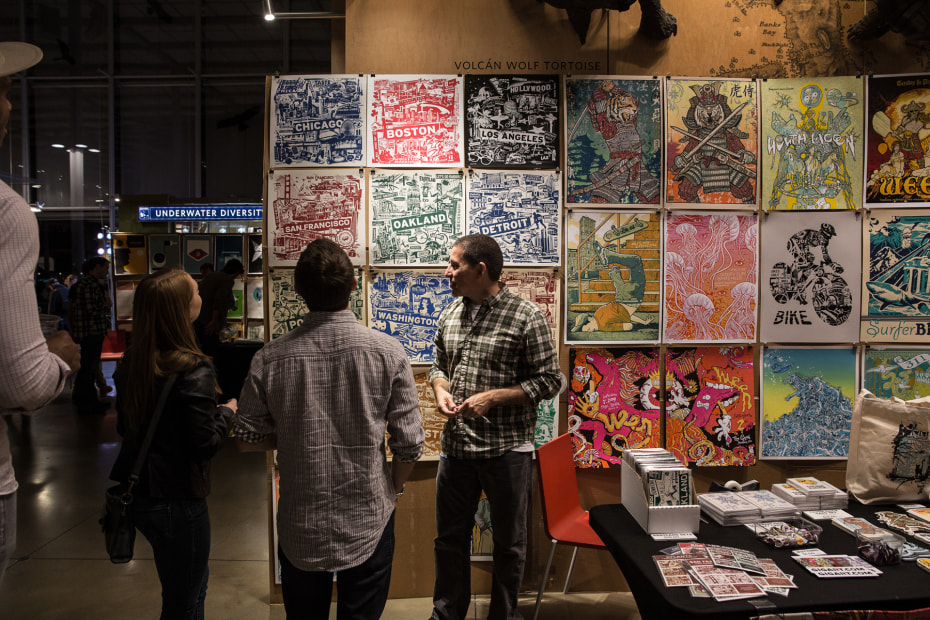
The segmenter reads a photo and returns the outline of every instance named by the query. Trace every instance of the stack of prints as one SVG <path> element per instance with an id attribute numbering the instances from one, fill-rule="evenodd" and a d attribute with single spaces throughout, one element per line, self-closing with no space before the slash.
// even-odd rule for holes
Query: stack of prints
<path id="1" fill-rule="evenodd" d="M 692 482 L 690 469 L 679 461 L 672 453 L 660 448 L 646 448 L 644 449 L 628 449 L 623 452 L 623 457 L 641 478 L 649 506 L 684 506 L 692 504 Z"/>
<path id="2" fill-rule="evenodd" d="M 848 494 L 827 482 L 810 476 L 789 478 L 786 482 L 772 485 L 772 492 L 795 505 L 802 510 L 818 510 L 841 509 L 848 507 Z"/>
<path id="3" fill-rule="evenodd" d="M 698 494 L 698 502 L 701 507 L 701 511 L 706 514 L 719 524 L 726 526 L 745 524 L 762 519 L 761 510 L 758 505 L 743 497 L 743 493 L 728 492 Z"/>

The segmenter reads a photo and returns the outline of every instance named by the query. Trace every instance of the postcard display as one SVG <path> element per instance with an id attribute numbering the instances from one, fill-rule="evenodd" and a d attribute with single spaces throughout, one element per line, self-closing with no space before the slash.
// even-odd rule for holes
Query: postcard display
<path id="1" fill-rule="evenodd" d="M 346 250 L 358 270 L 360 284 L 352 303 L 360 321 L 399 340 L 415 369 L 425 411 L 436 410 L 426 379 L 438 317 L 452 297 L 443 273 L 453 241 L 466 233 L 494 236 L 504 252 L 504 282 L 544 311 L 571 374 L 563 401 L 578 467 L 618 467 L 625 448 L 665 447 L 686 464 L 698 466 L 753 465 L 760 459 L 845 459 L 853 401 L 860 383 L 874 391 L 930 394 L 930 356 L 920 350 L 930 339 L 930 76 L 914 75 L 753 80 L 682 77 L 515 75 L 288 75 L 270 78 L 265 240 L 269 297 L 265 332 L 269 340 L 295 327 L 303 311 L 293 291 L 293 267 L 302 248 L 315 238 L 330 238 Z M 540 406 L 539 442 L 552 438 L 558 430 L 558 399 Z M 427 458 L 437 458 L 440 422 L 427 415 Z"/>

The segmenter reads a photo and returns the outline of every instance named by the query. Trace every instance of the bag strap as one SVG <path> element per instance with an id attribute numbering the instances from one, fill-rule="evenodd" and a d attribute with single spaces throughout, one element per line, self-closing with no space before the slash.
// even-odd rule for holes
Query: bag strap
<path id="1" fill-rule="evenodd" d="M 167 377 L 166 382 L 162 389 L 143 442 L 137 455 L 133 468 L 129 477 L 128 488 L 125 495 L 131 495 L 132 488 L 138 481 L 141 470 L 154 437 L 155 432 L 169 395 L 177 378 L 177 374 L 172 374 Z"/>

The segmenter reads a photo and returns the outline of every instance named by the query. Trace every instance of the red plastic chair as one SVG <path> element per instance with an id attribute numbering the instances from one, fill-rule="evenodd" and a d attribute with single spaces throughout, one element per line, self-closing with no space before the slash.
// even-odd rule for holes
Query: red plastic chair
<path id="1" fill-rule="evenodd" d="M 126 348 L 126 332 L 121 330 L 109 330 L 104 341 L 100 359 L 103 361 L 116 361 L 120 360 Z"/>
<path id="2" fill-rule="evenodd" d="M 572 454 L 573 446 L 571 435 L 566 433 L 538 448 L 536 452 L 539 484 L 543 512 L 544 528 L 551 543 L 543 575 L 539 587 L 533 619 L 537 620 L 540 604 L 556 547 L 560 543 L 575 546 L 563 590 L 563 594 L 567 593 L 572 576 L 579 547 L 607 550 L 605 545 L 589 524 L 589 515 L 580 505 L 575 465 Z"/>

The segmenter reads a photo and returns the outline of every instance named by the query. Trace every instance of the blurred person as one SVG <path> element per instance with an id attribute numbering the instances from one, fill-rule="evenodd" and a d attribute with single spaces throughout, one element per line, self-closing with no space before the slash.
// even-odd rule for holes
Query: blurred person
<path id="1" fill-rule="evenodd" d="M 111 306 L 106 283 L 110 263 L 106 258 L 95 256 L 85 260 L 82 271 L 84 276 L 73 285 L 69 291 L 68 318 L 73 338 L 81 346 L 81 367 L 75 378 L 72 399 L 79 413 L 101 413 L 107 410 L 110 404 L 108 400 L 102 400 L 98 390 L 101 380 L 106 391 L 100 360 L 104 341 L 109 330 Z"/>
<path id="2" fill-rule="evenodd" d="M 64 283 L 58 283 L 51 294 L 49 301 L 48 313 L 61 317 L 60 328 L 70 331 L 70 325 L 67 319 L 67 306 L 70 288 L 70 282 L 69 278 L 74 278 L 70 275 L 66 278 Z"/>
<path id="3" fill-rule="evenodd" d="M 194 325 L 198 341 L 203 352 L 214 358 L 219 350 L 220 340 L 219 331 L 225 326 L 230 304 L 234 306 L 233 287 L 236 278 L 244 273 L 243 263 L 237 259 L 232 259 L 227 261 L 219 272 L 211 271 L 202 278 L 199 285 L 199 290 L 202 301 L 202 307 Z"/>

